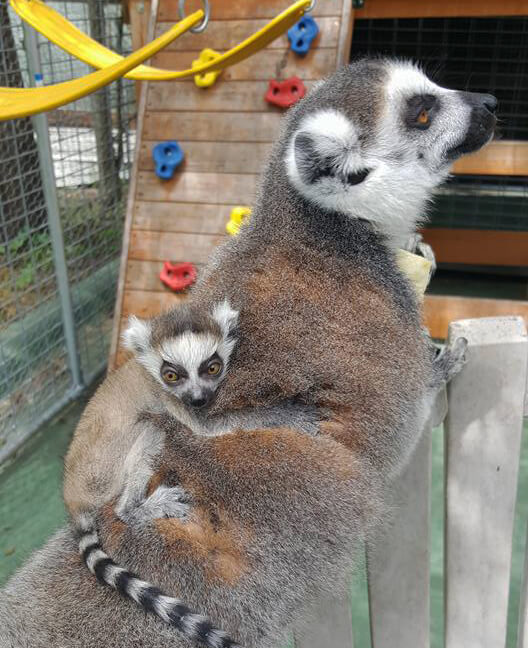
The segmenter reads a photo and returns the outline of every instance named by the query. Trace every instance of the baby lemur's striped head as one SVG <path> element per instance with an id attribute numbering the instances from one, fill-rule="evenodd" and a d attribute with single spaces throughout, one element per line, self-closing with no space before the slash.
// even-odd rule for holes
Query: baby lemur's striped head
<path id="1" fill-rule="evenodd" d="M 203 408 L 211 402 L 226 372 L 229 360 L 236 343 L 235 335 L 238 316 L 238 312 L 232 309 L 226 299 L 217 305 L 209 312 L 195 305 L 187 304 L 178 306 L 152 319 L 143 320 L 131 315 L 128 327 L 123 335 L 124 346 L 134 353 L 136 359 L 148 372 L 171 396 L 192 408 Z"/>

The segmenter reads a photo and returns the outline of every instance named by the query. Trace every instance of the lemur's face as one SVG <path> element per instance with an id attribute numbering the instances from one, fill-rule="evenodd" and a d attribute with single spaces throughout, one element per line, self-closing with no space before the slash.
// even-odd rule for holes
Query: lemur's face
<path id="1" fill-rule="evenodd" d="M 450 165 L 462 155 L 478 150 L 492 138 L 496 122 L 495 113 L 497 102 L 492 95 L 464 92 L 443 88 L 430 81 L 416 66 L 405 62 L 365 59 L 342 69 L 329 79 L 317 86 L 292 112 L 289 125 L 290 133 L 285 158 L 288 176 L 292 184 L 304 197 L 326 209 L 342 212 L 371 221 L 387 234 L 394 237 L 408 234 L 422 216 L 433 189 L 447 177 Z"/>
<path id="2" fill-rule="evenodd" d="M 133 317 L 124 336 L 125 345 L 134 352 L 136 358 L 170 395 L 190 408 L 201 409 L 210 404 L 226 372 L 231 354 L 235 346 L 234 331 L 239 313 L 232 310 L 227 301 L 216 306 L 211 314 L 192 312 L 182 306 L 151 320 L 144 321 Z"/>

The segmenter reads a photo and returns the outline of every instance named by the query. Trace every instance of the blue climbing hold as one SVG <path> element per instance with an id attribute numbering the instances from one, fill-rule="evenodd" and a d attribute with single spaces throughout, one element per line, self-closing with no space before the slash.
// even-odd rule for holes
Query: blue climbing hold
<path id="1" fill-rule="evenodd" d="M 159 144 L 154 147 L 152 154 L 155 165 L 155 172 L 158 177 L 164 180 L 172 179 L 176 168 L 180 165 L 184 158 L 184 153 L 177 141 L 167 141 Z"/>
<path id="2" fill-rule="evenodd" d="M 310 48 L 312 42 L 319 32 L 319 29 L 315 20 L 310 16 L 304 16 L 288 30 L 288 37 L 292 51 L 299 55 L 303 56 L 306 55 Z"/>

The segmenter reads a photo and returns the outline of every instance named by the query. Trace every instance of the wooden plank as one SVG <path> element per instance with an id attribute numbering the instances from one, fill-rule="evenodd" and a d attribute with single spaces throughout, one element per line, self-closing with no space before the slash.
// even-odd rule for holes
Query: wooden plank
<path id="1" fill-rule="evenodd" d="M 266 25 L 268 21 L 264 19 L 247 19 L 243 20 L 221 21 L 211 20 L 205 32 L 198 34 L 186 33 L 168 45 L 164 51 L 192 51 L 199 52 L 204 48 L 208 47 L 218 51 L 224 51 L 232 48 Z M 320 30 L 319 34 L 313 42 L 315 47 L 319 48 L 336 47 L 337 45 L 340 26 L 340 20 L 336 17 L 320 17 L 316 19 Z M 289 42 L 286 33 L 268 45 L 264 51 L 256 55 L 258 60 L 262 53 L 269 49 L 289 49 Z M 172 23 L 158 23 L 156 33 L 157 37 L 171 28 Z"/>
<path id="2" fill-rule="evenodd" d="M 199 263 L 206 263 L 214 247 L 224 240 L 224 236 L 212 235 L 203 235 L 162 232 L 140 231 L 132 230 L 130 240 L 129 259 L 148 260 L 161 262 L 166 260 L 171 261 L 181 260 Z"/>
<path id="3" fill-rule="evenodd" d="M 414 18 L 480 16 L 503 16 L 528 15 L 528 10 L 526 0 L 493 0 L 489 1 L 475 0 L 445 0 L 441 2 L 434 0 L 376 0 L 367 0 L 362 8 L 355 11 L 356 19 L 403 18 Z"/>
<path id="4" fill-rule="evenodd" d="M 428 228 L 423 231 L 424 240 L 431 245 L 435 253 L 437 262 L 472 265 L 505 266 L 528 266 L 528 232 L 437 228 Z"/>
<path id="5" fill-rule="evenodd" d="M 446 420 L 446 501 L 445 546 L 446 603 L 445 608 L 445 648 L 494 648 L 505 645 L 515 503 L 523 421 L 523 409 L 528 357 L 528 339 L 522 318 L 495 318 L 454 322 L 449 329 L 449 340 L 462 336 L 468 340 L 467 364 L 448 386 L 449 409 Z"/>
<path id="6" fill-rule="evenodd" d="M 187 172 L 232 173 L 238 174 L 243 173 L 259 174 L 271 150 L 271 143 L 219 142 L 189 142 L 178 140 L 185 153 L 185 160 L 179 170 Z M 155 166 L 152 157 L 152 150 L 160 142 L 143 140 L 140 150 L 140 159 L 139 166 L 140 170 L 153 172 Z"/>
<path id="7" fill-rule="evenodd" d="M 521 587 L 519 610 L 517 648 L 528 648 L 528 524 L 527 527 L 525 541 L 525 550 L 523 576 Z"/>
<path id="8" fill-rule="evenodd" d="M 320 602 L 310 618 L 310 622 L 297 630 L 295 634 L 295 648 L 353 648 L 354 644 L 353 640 L 352 621 L 348 595 L 337 598 L 333 598 Z"/>
<path id="9" fill-rule="evenodd" d="M 431 423 L 428 423 L 410 462 L 391 488 L 394 504 L 397 508 L 386 528 L 381 530 L 375 542 L 367 546 L 367 564 L 369 579 L 369 595 L 372 648 L 408 648 L 412 646 L 427 648 L 429 644 L 430 589 L 429 584 L 430 540 L 431 439 Z"/>
<path id="10" fill-rule="evenodd" d="M 135 206 L 134 213 L 133 228 L 136 230 L 140 229 L 164 232 L 183 232 L 199 234 L 225 234 L 225 227 L 230 216 L 231 206 L 208 204 L 197 205 L 193 203 L 159 202 L 141 202 L 137 201 Z"/>
<path id="11" fill-rule="evenodd" d="M 471 155 L 465 156 L 457 161 L 453 167 L 453 172 L 457 174 L 504 175 L 523 176 L 528 174 L 528 142 L 509 140 L 493 141 L 485 148 Z"/>
<path id="12" fill-rule="evenodd" d="M 265 50 L 246 60 L 223 71 L 216 83 L 215 87 L 228 81 L 269 80 L 275 78 L 287 78 L 293 76 L 299 76 L 305 82 L 309 80 L 317 80 L 326 75 L 335 65 L 335 48 L 315 48 L 310 50 L 305 57 L 299 57 L 289 49 Z M 193 60 L 198 57 L 198 52 L 178 52 L 162 51 L 154 59 L 154 66 L 168 69 L 183 69 L 191 66 Z M 210 93 L 210 88 L 200 89 L 200 97 L 205 96 Z"/>
<path id="13" fill-rule="evenodd" d="M 177 294 L 169 290 L 162 292 L 146 292 L 138 290 L 127 290 L 124 292 L 122 318 L 127 318 L 131 315 L 135 315 L 142 318 L 151 317 L 173 306 L 186 300 L 187 297 L 183 294 Z"/>
<path id="14" fill-rule="evenodd" d="M 484 299 L 467 297 L 447 296 L 426 295 L 424 302 L 424 315 L 425 323 L 431 333 L 432 337 L 436 339 L 446 339 L 449 323 L 455 320 L 485 317 L 497 317 L 515 315 L 522 316 L 528 324 L 528 301 L 490 299 Z"/>
<path id="15" fill-rule="evenodd" d="M 352 3 L 347 0 L 343 0 L 340 24 L 339 40 L 337 47 L 335 68 L 336 67 L 349 63 L 350 59 L 352 37 L 354 21 L 354 11 L 352 8 Z"/>
<path id="16" fill-rule="evenodd" d="M 138 184 L 137 196 L 138 200 L 173 202 L 215 203 L 230 205 L 241 205 L 252 204 L 256 187 L 257 176 L 253 175 L 201 173 L 177 173 L 172 180 L 162 181 L 153 174 L 141 171 L 138 175 Z"/>
<path id="17" fill-rule="evenodd" d="M 212 4 L 211 19 L 216 20 L 251 19 L 273 18 L 286 9 L 292 4 L 291 0 L 266 0 L 266 2 L 248 2 L 248 0 L 216 0 Z M 317 2 L 311 15 L 315 17 L 322 16 L 340 16 L 342 0 L 322 0 Z M 179 21 L 178 2 L 171 1 L 162 3 L 159 15 L 160 22 L 168 22 L 173 23 Z M 199 0 L 186 2 L 186 15 L 202 6 Z"/>
<path id="18" fill-rule="evenodd" d="M 282 115 L 278 112 L 246 113 L 236 111 L 229 113 L 201 112 L 149 112 L 145 115 L 144 139 L 163 141 L 169 139 L 174 139 L 186 141 L 224 141 L 247 142 L 270 142 L 274 140 L 280 127 Z"/>
<path id="19" fill-rule="evenodd" d="M 210 111 L 221 112 L 243 111 L 248 112 L 261 112 L 267 109 L 283 114 L 283 110 L 267 103 L 264 98 L 268 85 L 268 81 L 242 81 L 220 82 L 205 90 L 195 86 L 193 80 L 177 82 L 159 82 L 150 84 L 147 102 L 147 110 L 154 111 L 176 110 L 198 112 L 206 112 Z M 314 82 L 308 81 L 304 84 L 308 90 Z"/>

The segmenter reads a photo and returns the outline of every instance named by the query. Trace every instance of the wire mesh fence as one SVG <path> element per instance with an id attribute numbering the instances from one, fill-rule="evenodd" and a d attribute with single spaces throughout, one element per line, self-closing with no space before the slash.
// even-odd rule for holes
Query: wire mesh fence
<path id="1" fill-rule="evenodd" d="M 34 429 L 72 398 L 104 368 L 108 349 L 129 173 L 133 151 L 135 108 L 133 83 L 123 79 L 100 91 L 43 117 L 0 122 L 0 460 L 12 452 Z M 3 0 L 0 4 L 0 86 L 27 87 L 33 84 L 34 73 L 42 72 L 45 85 L 83 76 L 92 70 L 84 63 L 77 61 L 23 25 Z M 100 0 L 48 3 L 88 34 L 116 51 L 127 54 L 131 49 L 130 33 L 124 21 L 122 4 Z"/>

